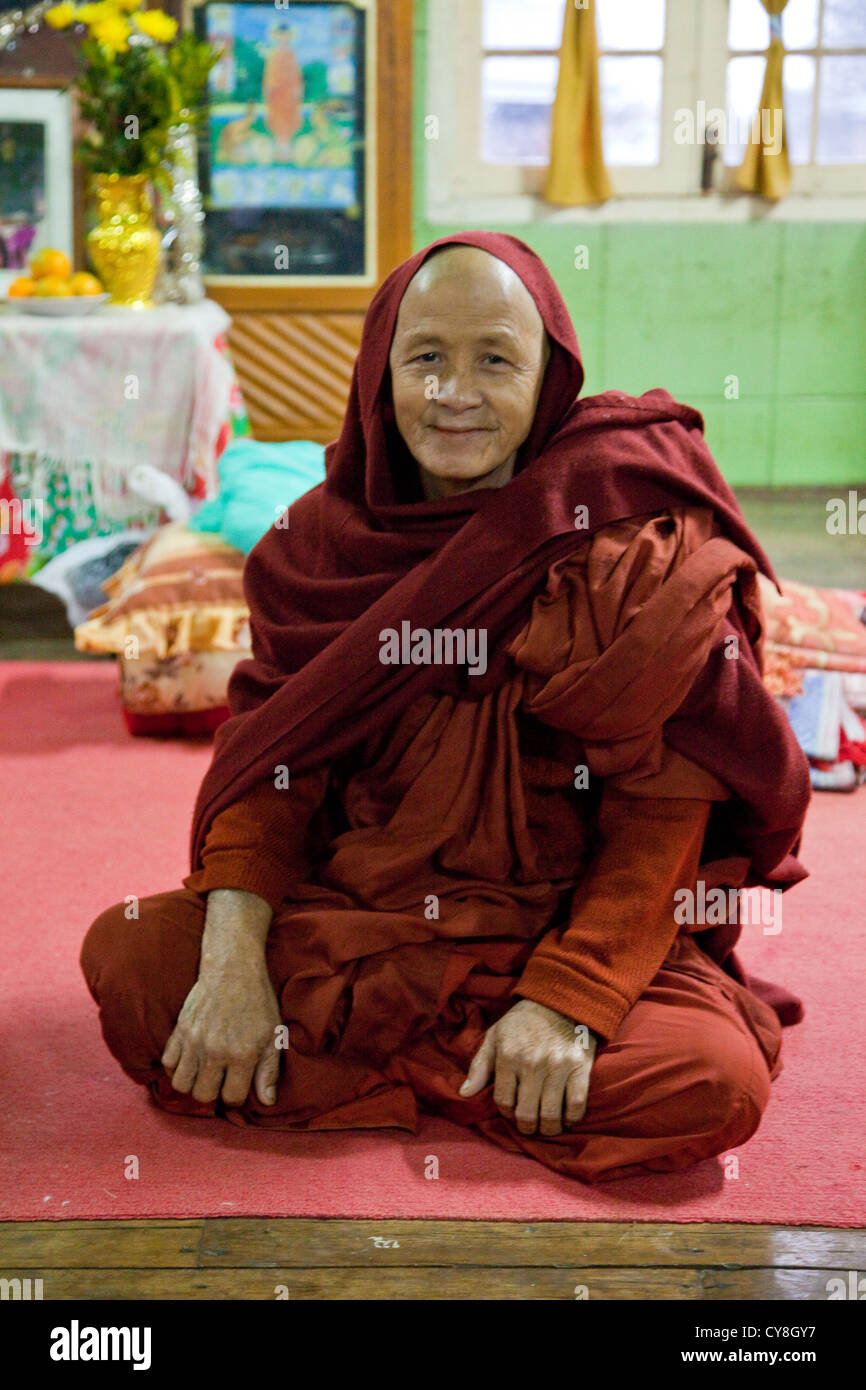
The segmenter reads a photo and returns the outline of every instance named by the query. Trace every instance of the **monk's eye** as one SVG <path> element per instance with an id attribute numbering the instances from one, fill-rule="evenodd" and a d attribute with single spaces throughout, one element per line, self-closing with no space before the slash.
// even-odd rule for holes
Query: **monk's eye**
<path id="1" fill-rule="evenodd" d="M 429 351 L 419 354 L 416 360 L 421 361 L 428 361 L 434 358 L 438 355 L 434 350 L 429 350 Z"/>
<path id="2" fill-rule="evenodd" d="M 499 355 L 491 353 L 486 355 L 486 360 L 495 364 L 505 363 L 506 359 Z"/>

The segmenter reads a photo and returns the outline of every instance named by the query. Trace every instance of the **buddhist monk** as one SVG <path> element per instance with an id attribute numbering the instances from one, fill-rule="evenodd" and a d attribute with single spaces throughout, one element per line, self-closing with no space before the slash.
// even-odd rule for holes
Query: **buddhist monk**
<path id="1" fill-rule="evenodd" d="M 249 555 L 245 575 L 254 647 L 230 680 L 230 708 L 194 811 L 190 873 L 183 886 L 142 900 L 135 922 L 117 904 L 95 920 L 81 958 L 109 1049 L 164 1110 L 286 1130 L 398 1127 L 416 1131 L 421 1113 L 438 1114 L 586 1183 L 688 1167 L 745 1142 L 756 1131 L 780 1066 L 782 1025 L 798 1022 L 802 1006 L 782 988 L 749 978 L 735 952 L 741 890 L 756 885 L 774 902 L 806 873 L 795 857 L 809 794 L 808 770 L 781 708 L 764 689 L 757 572 L 773 573 L 703 442 L 701 416 L 659 388 L 635 399 L 614 391 L 580 399 L 584 371 L 572 322 L 552 276 L 528 245 L 508 235 L 473 231 L 439 238 L 389 274 L 368 309 L 341 436 L 326 451 L 326 480 L 292 505 Z M 717 888 L 726 913 L 704 910 Z"/>

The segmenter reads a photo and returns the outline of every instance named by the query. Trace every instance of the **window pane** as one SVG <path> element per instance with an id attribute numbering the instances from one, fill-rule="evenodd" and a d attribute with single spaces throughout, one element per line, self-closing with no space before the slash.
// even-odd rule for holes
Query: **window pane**
<path id="1" fill-rule="evenodd" d="M 566 0 L 483 0 L 482 45 L 487 49 L 560 49 Z M 596 19 L 599 44 L 602 49 L 623 50 L 659 50 L 664 46 L 665 0 L 596 0 Z"/>
<path id="2" fill-rule="evenodd" d="M 819 126 L 816 158 L 818 163 L 833 163 L 866 162 L 866 56 L 829 56 L 821 59 L 819 90 Z"/>
<path id="3" fill-rule="evenodd" d="M 730 0 L 729 17 L 728 45 L 731 50 L 759 50 L 767 47 L 769 40 L 769 24 L 767 15 L 759 0 Z"/>
<path id="4" fill-rule="evenodd" d="M 767 14 L 759 0 L 730 0 L 728 45 L 731 50 L 763 50 L 768 46 L 770 37 L 769 22 Z M 819 0 L 788 0 L 782 19 L 783 40 L 787 48 L 813 48 L 817 42 Z M 855 5 L 863 0 L 851 0 Z"/>
<path id="5" fill-rule="evenodd" d="M 602 56 L 599 61 L 604 159 L 607 165 L 650 165 L 659 163 L 663 59 L 656 57 L 614 57 Z"/>
<path id="6" fill-rule="evenodd" d="M 825 0 L 823 25 L 822 44 L 827 47 L 866 46 L 866 7 L 863 0 Z"/>
<path id="7" fill-rule="evenodd" d="M 565 0 L 503 0 L 484 0 L 482 30 L 483 46 L 488 49 L 550 49 L 558 51 L 561 45 Z"/>
<path id="8" fill-rule="evenodd" d="M 783 65 L 783 93 L 786 137 L 790 162 L 794 164 L 808 164 L 811 159 L 811 130 L 814 99 L 816 62 L 814 58 L 803 55 L 790 55 L 785 57 Z"/>
<path id="9" fill-rule="evenodd" d="M 733 58 L 728 63 L 726 105 L 724 163 L 735 167 L 742 162 L 747 142 L 751 139 L 752 127 L 761 94 L 765 64 L 764 57 Z M 815 59 L 802 55 L 791 55 L 784 58 L 783 81 L 784 116 L 789 158 L 792 164 L 809 163 L 813 96 L 815 79 Z M 769 143 L 779 138 L 777 117 L 772 112 L 764 119 Z"/>
<path id="10" fill-rule="evenodd" d="M 556 85 L 559 59 L 542 57 L 493 57 L 482 60 L 482 157 L 485 161 L 527 164 L 547 164 L 549 157 L 551 111 Z"/>
<path id="11" fill-rule="evenodd" d="M 819 5 L 818 0 L 789 0 L 782 17 L 783 40 L 787 49 L 798 48 L 812 48 L 818 43 L 818 21 Z"/>
<path id="12" fill-rule="evenodd" d="M 727 68 L 724 144 L 724 163 L 735 167 L 742 162 L 746 142 L 750 135 L 752 123 L 760 100 L 765 64 L 765 58 L 756 56 L 730 59 Z"/>
<path id="13" fill-rule="evenodd" d="M 598 40 L 601 49 L 648 50 L 660 50 L 664 43 L 665 21 L 665 0 L 596 0 L 596 13 Z"/>

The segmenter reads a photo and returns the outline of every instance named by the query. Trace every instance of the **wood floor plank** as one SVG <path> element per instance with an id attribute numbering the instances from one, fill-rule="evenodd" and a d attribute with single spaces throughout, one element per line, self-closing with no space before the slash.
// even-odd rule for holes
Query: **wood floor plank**
<path id="1" fill-rule="evenodd" d="M 0 1223 L 0 1272 L 7 1268 L 194 1268 L 352 1267 L 463 1266 L 527 1267 L 589 1265 L 623 1268 L 662 1267 L 823 1267 L 844 1270 L 866 1270 L 866 1231 L 835 1228 L 789 1228 L 711 1223 L 688 1224 L 640 1223 L 532 1223 L 433 1221 L 400 1222 L 294 1219 L 205 1218 L 188 1220 Z"/>
<path id="2" fill-rule="evenodd" d="M 767 1266 L 825 1266 L 839 1269 L 866 1268 L 866 1232 L 831 1228 L 786 1228 L 709 1223 L 691 1224 L 559 1222 L 529 1223 L 442 1221 L 402 1221 L 278 1220 L 235 1218 L 206 1218 L 201 1246 L 202 1267 L 337 1266 L 408 1266 L 439 1265 L 542 1266 L 588 1264 L 624 1267 L 724 1265 Z"/>
<path id="3" fill-rule="evenodd" d="M 230 1269 L 186 1271 L 168 1270 L 41 1270 L 44 1301 L 71 1299 L 96 1300 L 171 1299 L 276 1300 L 278 1291 L 287 1290 L 289 1300 L 344 1299 L 400 1300 L 497 1299 L 575 1299 L 575 1286 L 586 1286 L 591 1271 L 558 1269 L 398 1268 L 388 1270 L 339 1268 L 307 1270 L 292 1268 L 269 1270 Z M 700 1297 L 700 1279 L 695 1271 L 641 1271 L 639 1280 L 628 1271 L 602 1271 L 592 1287 L 596 1297 L 661 1298 L 693 1299 Z"/>
<path id="4" fill-rule="evenodd" d="M 145 1228 L 164 1227 L 168 1228 L 191 1227 L 199 1227 L 205 1218 L 200 1216 L 188 1218 L 164 1218 L 160 1217 L 138 1218 L 67 1219 L 59 1220 L 8 1221 L 0 1221 L 0 1234 L 7 1229 L 27 1229 L 42 1230 L 50 1226 L 55 1226 L 71 1230 L 100 1229 L 127 1229 L 131 1227 Z"/>
<path id="5" fill-rule="evenodd" d="M 694 1269 L 649 1268 L 634 1270 L 576 1266 L 567 1268 L 397 1267 L 385 1270 L 360 1268 L 300 1269 L 292 1267 L 268 1270 L 232 1269 L 183 1270 L 141 1269 L 42 1270 L 43 1300 L 184 1300 L 278 1300 L 278 1294 L 291 1300 L 413 1300 L 626 1300 L 630 1301 L 827 1300 L 827 1282 L 836 1275 L 831 1269 L 721 1271 Z M 4 1277 L 34 1277 L 33 1269 L 7 1271 Z"/>
<path id="6" fill-rule="evenodd" d="M 169 1224 L 141 1222 L 128 1223 L 60 1222 L 7 1223 L 0 1225 L 0 1274 L 9 1266 L 37 1268 L 43 1266 L 68 1268 L 109 1267 L 129 1268 L 146 1267 L 195 1268 L 198 1262 L 203 1220 Z"/>

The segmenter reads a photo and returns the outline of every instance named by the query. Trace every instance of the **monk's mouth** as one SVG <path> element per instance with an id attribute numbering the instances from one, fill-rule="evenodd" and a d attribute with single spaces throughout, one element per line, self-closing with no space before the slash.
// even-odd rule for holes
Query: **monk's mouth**
<path id="1" fill-rule="evenodd" d="M 477 435 L 491 431 L 485 427 L 473 427 L 469 429 L 454 429 L 437 426 L 431 426 L 436 432 L 450 436 L 463 437 Z"/>

